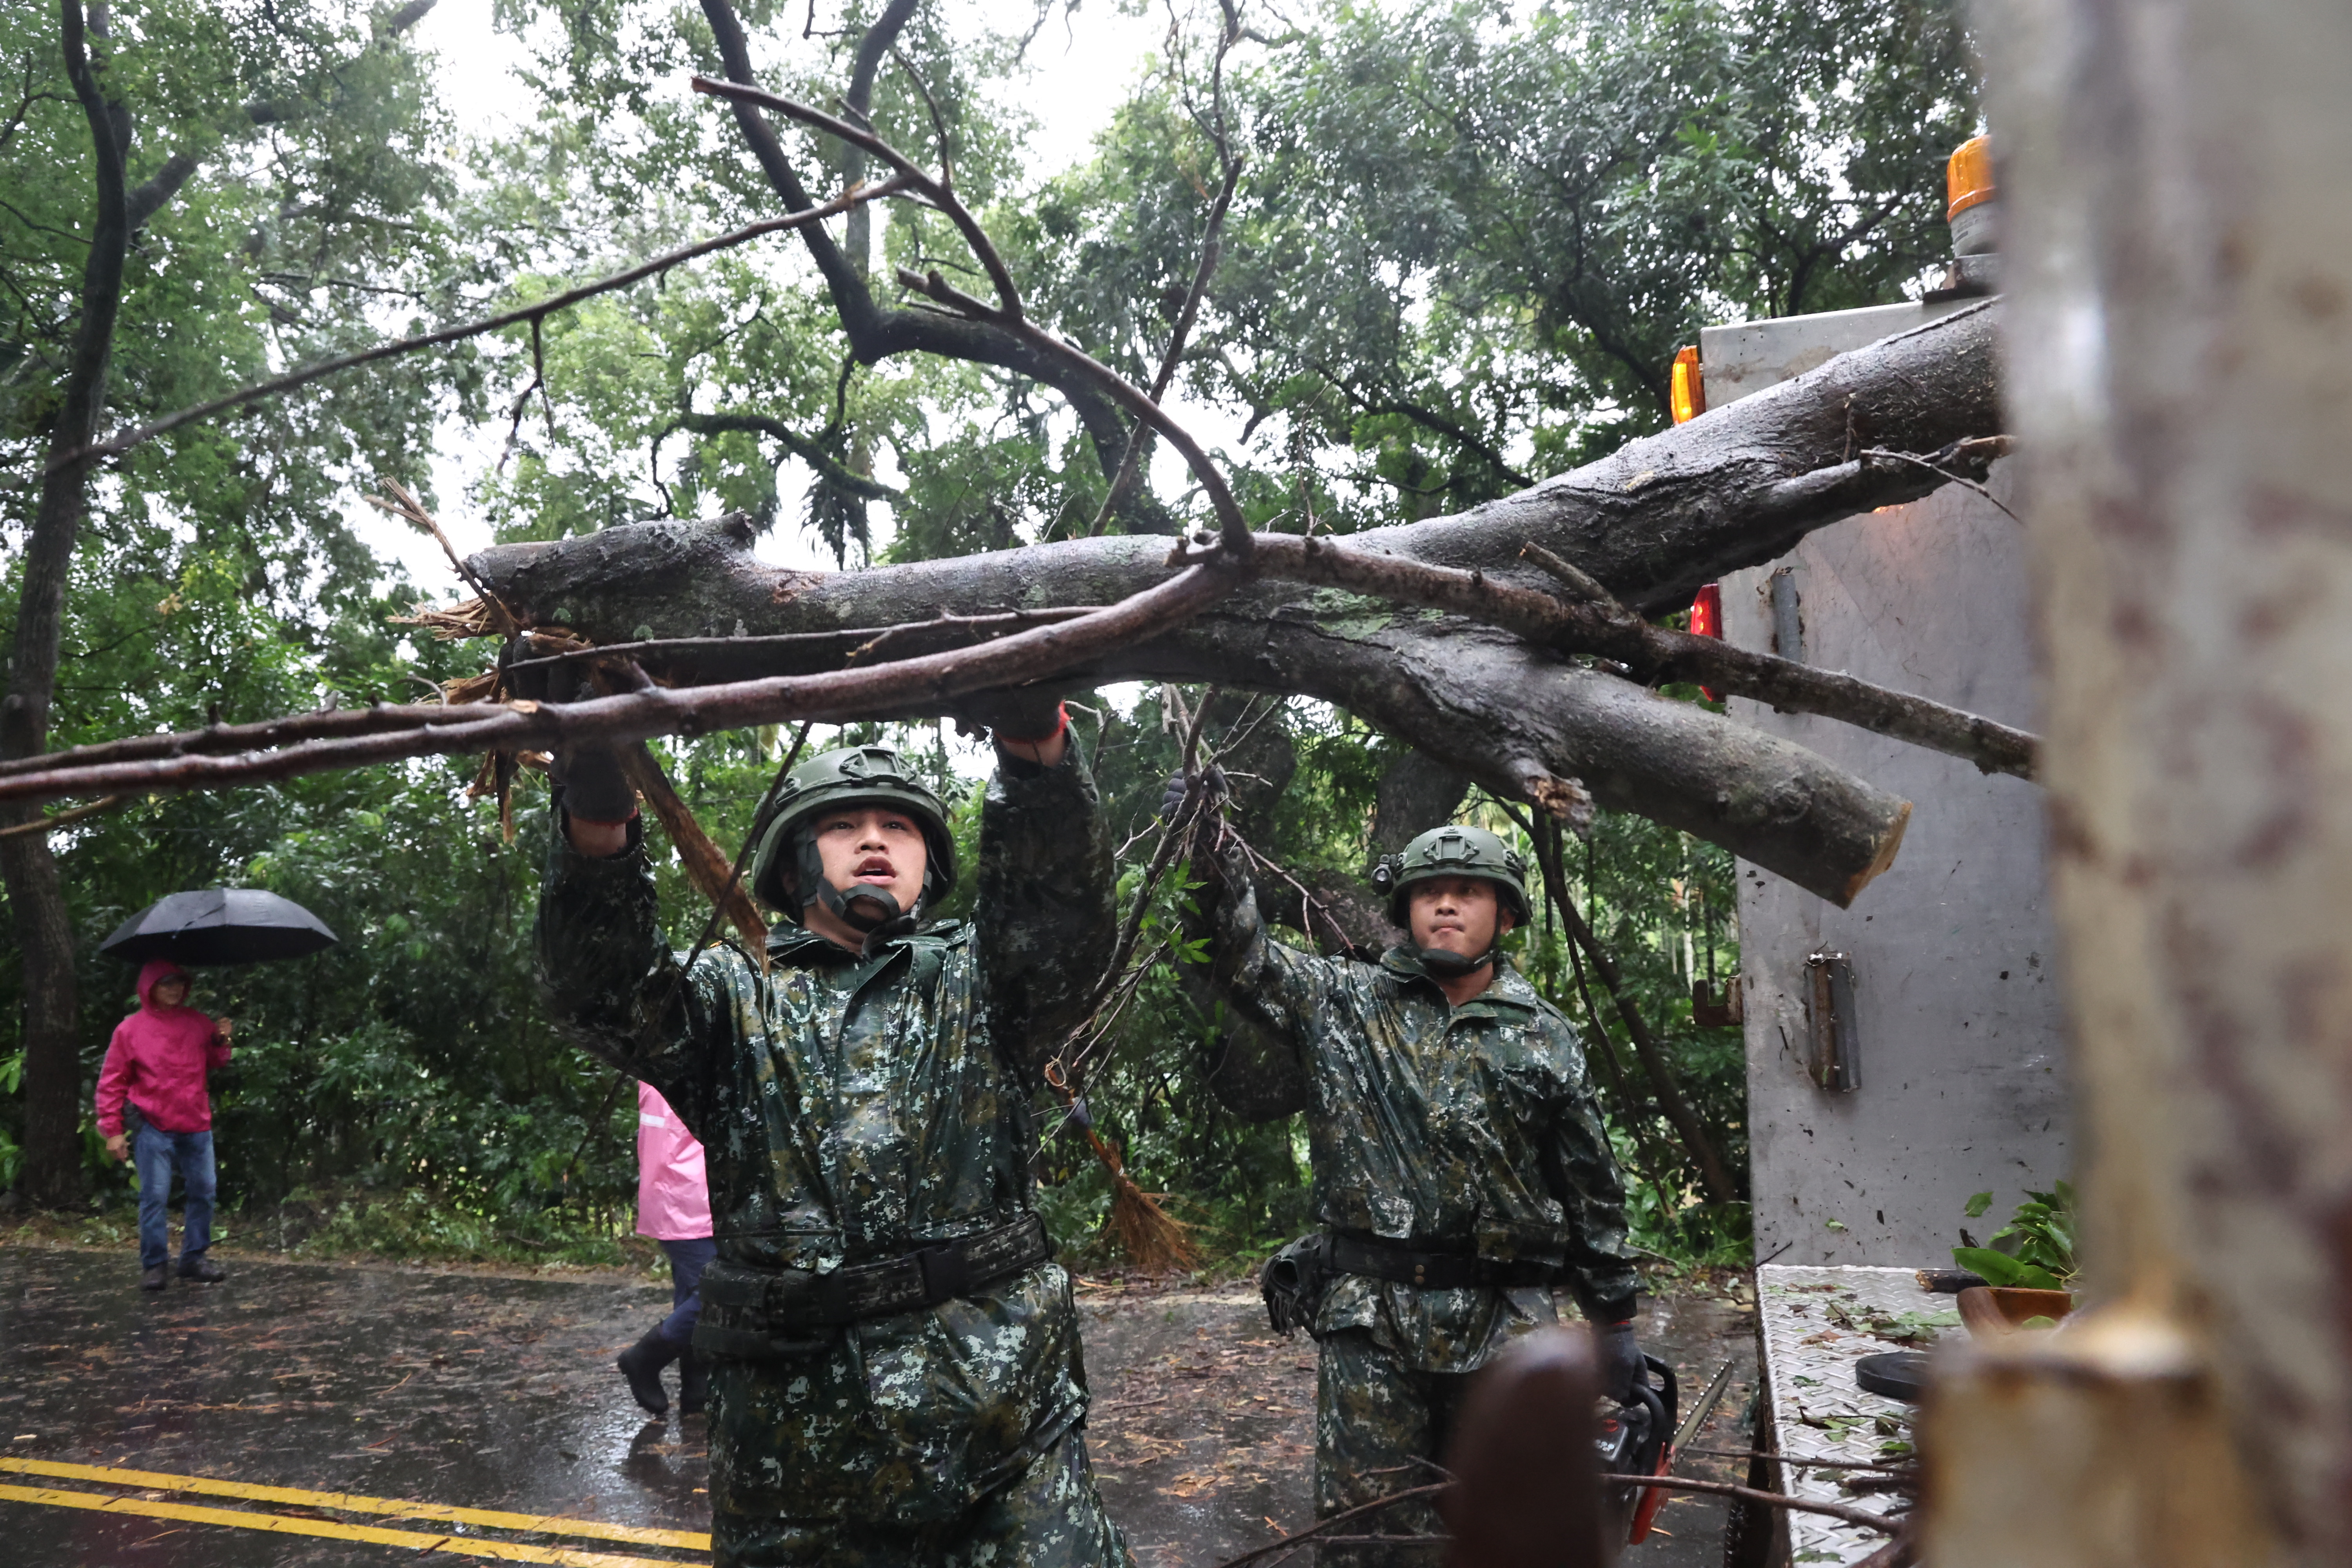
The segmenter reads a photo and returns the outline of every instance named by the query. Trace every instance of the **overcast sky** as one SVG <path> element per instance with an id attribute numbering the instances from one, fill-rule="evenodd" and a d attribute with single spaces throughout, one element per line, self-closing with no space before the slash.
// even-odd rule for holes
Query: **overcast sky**
<path id="1" fill-rule="evenodd" d="M 1097 0 L 1050 20 L 1027 53 L 1035 73 L 1026 104 L 1042 123 L 1033 144 L 1033 174 L 1054 173 L 1083 158 L 1165 36 L 1166 12 L 1156 5 L 1133 16 Z M 515 75 L 526 57 L 518 40 L 493 28 L 491 0 L 443 0 L 417 28 L 416 38 L 436 54 L 446 103 L 468 132 L 492 135 L 533 111 L 533 97 Z M 495 462 L 505 437 L 504 426 L 469 429 L 453 419 L 443 425 L 434 468 L 441 521 L 462 552 L 488 544 L 490 533 L 467 499 L 469 482 Z M 413 583 L 436 595 L 456 584 L 439 548 L 363 507 L 362 530 L 377 550 L 404 563 Z M 830 568 L 833 560 L 795 525 L 805 476 L 797 463 L 786 463 L 779 477 L 783 519 L 757 552 L 778 564 Z M 1034 0 L 959 0 L 956 15 L 987 20 L 1006 30 L 1027 27 L 1036 15 Z M 818 0 L 819 25 L 839 8 L 837 0 Z"/>

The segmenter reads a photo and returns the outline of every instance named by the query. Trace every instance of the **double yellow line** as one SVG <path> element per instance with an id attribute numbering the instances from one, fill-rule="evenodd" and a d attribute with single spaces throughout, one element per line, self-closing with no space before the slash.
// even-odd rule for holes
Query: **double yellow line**
<path id="1" fill-rule="evenodd" d="M 280 1505 L 332 1512 L 381 1516 L 502 1531 L 708 1552 L 711 1538 L 704 1533 L 611 1524 L 554 1516 L 535 1516 L 344 1493 L 331 1493 L 163 1473 L 0 1457 L 0 1473 Z M 0 1484 L 0 1500 L 378 1544 L 465 1556 L 573 1568 L 677 1568 L 678 1557 L 652 1558 L 487 1539 L 468 1534 L 438 1534 L 245 1509 L 221 1508 L 50 1487 Z"/>

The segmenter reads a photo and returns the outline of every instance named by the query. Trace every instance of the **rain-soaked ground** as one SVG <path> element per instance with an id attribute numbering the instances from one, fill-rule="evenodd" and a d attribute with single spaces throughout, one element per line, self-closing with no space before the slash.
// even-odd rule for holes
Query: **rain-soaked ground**
<path id="1" fill-rule="evenodd" d="M 0 1251 L 0 1563 L 243 1568 L 391 1563 L 425 1553 L 553 1563 L 708 1562 L 707 1463 L 701 1419 L 647 1421 L 626 1396 L 611 1360 L 667 1309 L 667 1290 L 616 1277 L 534 1278 L 226 1258 L 227 1282 L 142 1293 L 129 1254 L 10 1245 Z M 1079 1291 L 1094 1405 L 1087 1436 L 1106 1499 L 1146 1568 L 1208 1568 L 1310 1519 L 1312 1345 L 1274 1339 L 1253 1291 L 1150 1290 L 1087 1283 Z M 1677 1298 L 1654 1306 L 1643 1336 L 1695 1391 L 1730 1360 L 1735 1382 L 1700 1445 L 1741 1447 L 1754 1381 L 1751 1318 L 1734 1302 Z M 1709 1568 L 1720 1560 L 1721 1505 L 1690 1499 L 1669 1504 L 1631 1568 Z M 1735 1479 L 1731 1461 L 1691 1460 L 1685 1473 Z"/>

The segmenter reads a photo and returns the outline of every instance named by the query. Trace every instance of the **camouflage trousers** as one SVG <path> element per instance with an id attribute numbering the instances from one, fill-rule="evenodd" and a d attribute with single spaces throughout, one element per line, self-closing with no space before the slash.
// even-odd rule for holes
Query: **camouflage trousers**
<path id="1" fill-rule="evenodd" d="M 960 1518 L 908 1528 L 894 1528 L 887 1520 L 808 1521 L 719 1515 L 714 1519 L 714 1568 L 1134 1568 L 1124 1539 L 1105 1511 L 1093 1477 L 1082 1431 L 1073 1429 L 1042 1453 L 1010 1484 L 981 1500 Z"/>
<path id="2" fill-rule="evenodd" d="M 1316 1507 L 1318 1521 L 1402 1490 L 1440 1479 L 1429 1464 L 1441 1459 L 1471 1374 L 1410 1371 L 1376 1345 L 1370 1330 L 1349 1328 L 1319 1339 L 1317 1405 Z M 1393 1545 L 1349 1544 L 1318 1549 L 1318 1568 L 1436 1568 L 1444 1551 L 1437 1543 L 1400 1543 Z M 1340 1535 L 1432 1536 L 1444 1529 L 1433 1505 L 1424 1499 L 1371 1514 L 1334 1532 Z"/>

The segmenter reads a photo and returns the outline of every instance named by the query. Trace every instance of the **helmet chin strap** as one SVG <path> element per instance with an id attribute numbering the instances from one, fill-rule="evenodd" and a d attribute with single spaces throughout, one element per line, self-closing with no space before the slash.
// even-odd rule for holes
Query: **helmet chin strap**
<path id="1" fill-rule="evenodd" d="M 1459 979 L 1497 961 L 1499 945 L 1492 945 L 1482 954 L 1474 957 L 1462 955 L 1448 950 L 1424 947 L 1408 943 L 1410 948 L 1425 971 L 1436 977 L 1450 979 Z"/>
<path id="2" fill-rule="evenodd" d="M 797 848 L 798 885 L 811 890 L 803 897 L 803 906 L 820 901 L 849 929 L 868 936 L 919 911 L 921 901 L 919 898 L 913 910 L 903 911 L 894 895 L 885 889 L 858 883 L 846 891 L 833 886 L 824 873 L 821 855 L 813 834 L 803 832 Z"/>

